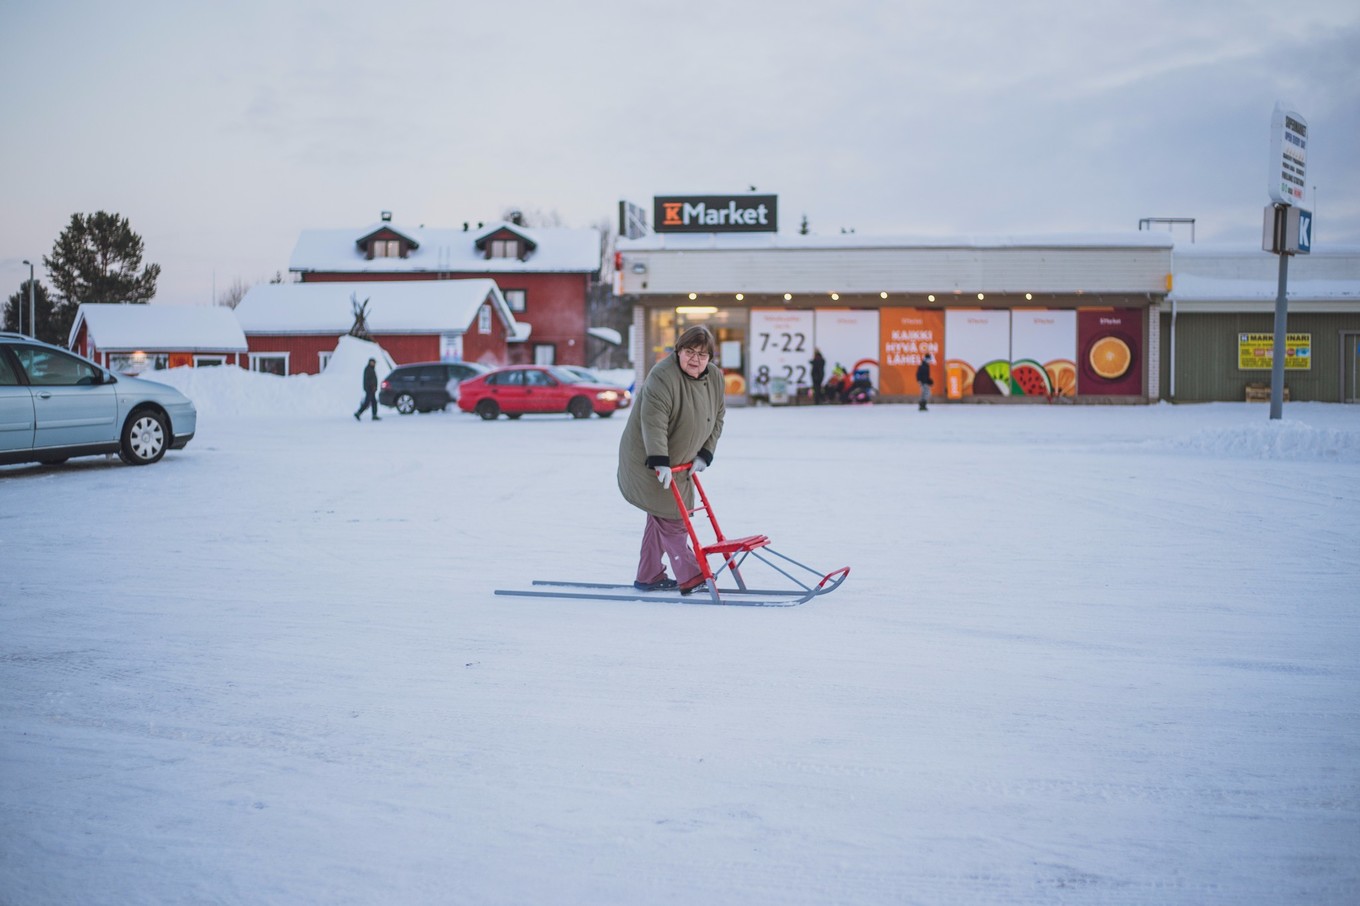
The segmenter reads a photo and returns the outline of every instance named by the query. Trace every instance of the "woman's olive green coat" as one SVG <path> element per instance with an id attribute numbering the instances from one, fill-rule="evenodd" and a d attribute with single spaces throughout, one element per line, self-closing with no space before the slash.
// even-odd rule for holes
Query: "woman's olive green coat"
<path id="1" fill-rule="evenodd" d="M 711 459 L 722 431 L 725 413 L 724 381 L 721 370 L 711 361 L 699 378 L 692 378 L 682 370 L 675 354 L 671 354 L 652 368 L 636 398 L 620 441 L 618 483 L 624 498 L 637 507 L 653 515 L 673 519 L 680 518 L 671 492 L 660 485 L 655 470 L 656 465 L 678 465 L 693 461 L 703 449 Z M 693 485 L 685 472 L 675 478 L 687 506 L 693 509 Z"/>

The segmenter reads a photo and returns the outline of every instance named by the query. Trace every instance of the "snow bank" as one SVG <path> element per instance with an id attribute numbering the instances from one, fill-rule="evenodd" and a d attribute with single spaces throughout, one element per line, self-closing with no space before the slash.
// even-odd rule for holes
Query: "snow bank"
<path id="1" fill-rule="evenodd" d="M 353 412 L 363 398 L 362 375 L 369 358 L 375 358 L 380 379 L 395 367 L 393 360 L 378 344 L 345 335 L 340 340 L 325 371 L 318 375 L 294 375 L 285 377 L 249 371 L 238 367 L 177 368 L 156 372 L 147 379 L 175 387 L 193 400 L 200 416 L 241 415 L 320 415 Z"/>
<path id="2" fill-rule="evenodd" d="M 1186 437 L 1149 441 L 1145 445 L 1147 449 L 1264 460 L 1360 462 L 1360 431 L 1318 426 L 1287 418 L 1271 422 L 1262 409 L 1259 422 L 1247 425 L 1205 428 Z M 1249 407 L 1251 412 L 1262 408 L 1248 404 L 1231 404 Z"/>

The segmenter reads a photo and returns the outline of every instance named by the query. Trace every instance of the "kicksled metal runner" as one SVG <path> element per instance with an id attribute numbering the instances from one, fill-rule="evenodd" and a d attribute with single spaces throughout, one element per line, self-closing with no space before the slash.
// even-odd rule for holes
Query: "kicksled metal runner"
<path id="1" fill-rule="evenodd" d="M 848 565 L 824 574 L 771 548 L 769 536 L 761 534 L 729 539 L 723 534 L 698 474 L 691 471 L 692 463 L 671 467 L 674 473 L 689 471 L 700 502 L 691 510 L 685 506 L 677 482 L 671 482 L 670 489 L 688 534 L 705 583 L 690 594 L 638 591 L 632 585 L 566 581 L 534 580 L 532 589 L 497 589 L 496 595 L 603 600 L 650 601 L 690 604 L 775 607 L 796 606 L 836 590 L 851 572 Z M 770 573 L 783 577 L 789 584 L 782 587 L 755 588 L 748 585 L 743 570 L 753 559 L 762 577 Z M 713 538 L 710 543 L 702 543 L 693 516 L 701 511 L 707 516 Z M 717 570 L 712 569 L 709 558 L 716 558 Z M 720 580 L 731 582 L 729 587 L 719 587 Z"/>

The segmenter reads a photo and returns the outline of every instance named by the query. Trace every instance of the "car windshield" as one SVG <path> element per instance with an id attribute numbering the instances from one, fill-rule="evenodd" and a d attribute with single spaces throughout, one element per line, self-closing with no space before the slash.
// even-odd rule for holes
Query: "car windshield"
<path id="1" fill-rule="evenodd" d="M 579 372 L 569 371 L 560 367 L 550 367 L 548 370 L 559 382 L 571 384 L 588 383 L 594 383 L 594 380 L 583 376 Z"/>

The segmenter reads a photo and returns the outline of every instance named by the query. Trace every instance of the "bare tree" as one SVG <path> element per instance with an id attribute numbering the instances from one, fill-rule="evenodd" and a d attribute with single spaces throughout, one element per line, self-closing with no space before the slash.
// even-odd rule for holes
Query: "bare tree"
<path id="1" fill-rule="evenodd" d="M 501 215 L 501 219 L 507 222 L 526 227 L 558 228 L 564 225 L 561 215 L 555 210 L 546 212 L 538 208 L 506 208 Z"/>
<path id="2" fill-rule="evenodd" d="M 216 305 L 235 309 L 245 295 L 251 287 L 242 278 L 236 277 L 228 288 L 221 292 L 216 301 Z"/>

